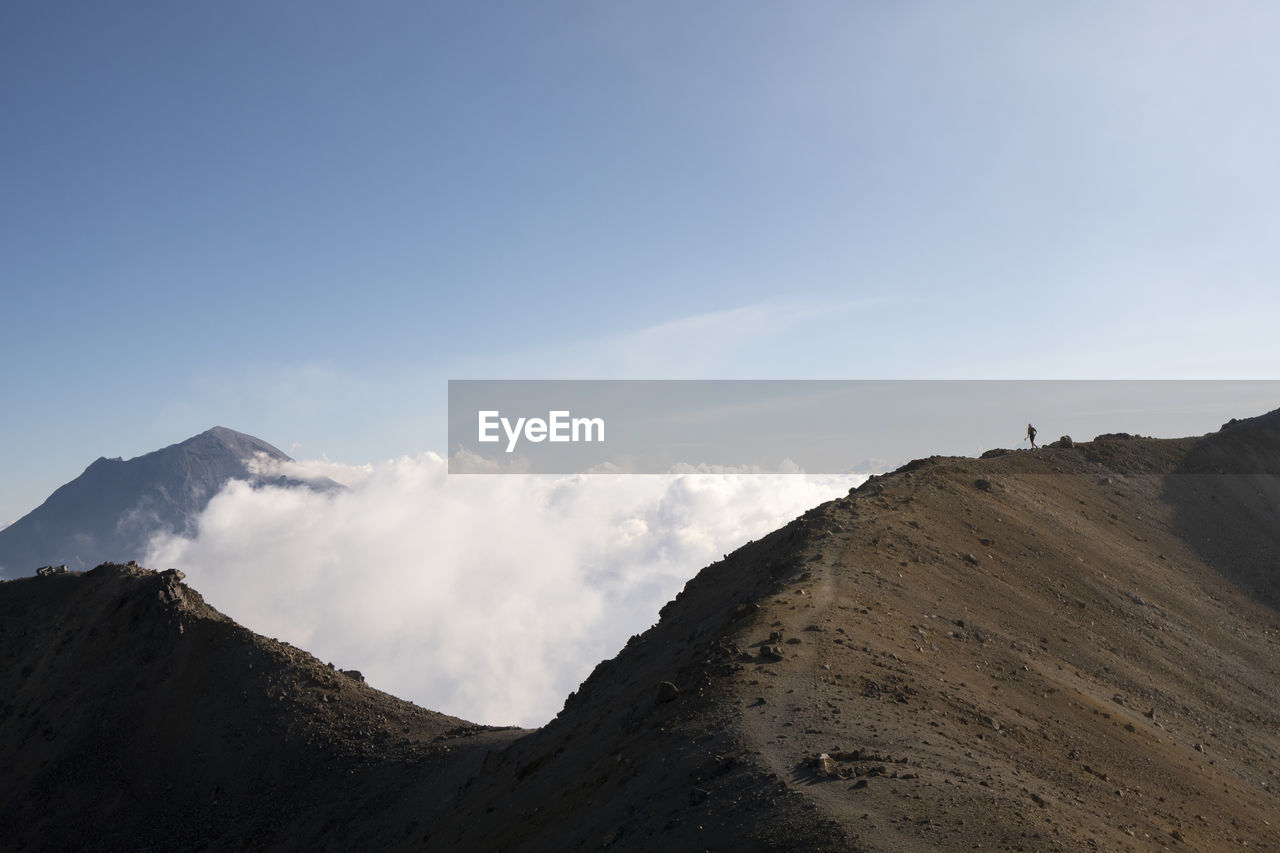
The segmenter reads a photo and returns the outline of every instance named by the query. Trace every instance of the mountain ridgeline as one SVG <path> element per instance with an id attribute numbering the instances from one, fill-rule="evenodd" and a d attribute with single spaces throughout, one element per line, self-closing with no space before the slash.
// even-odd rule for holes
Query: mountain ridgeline
<path id="1" fill-rule="evenodd" d="M 291 461 L 289 456 L 261 439 L 220 426 L 176 444 L 129 460 L 98 458 L 77 478 L 57 489 L 42 505 L 0 532 L 0 577 L 31 575 L 39 566 L 64 564 L 74 570 L 88 569 L 103 562 L 143 559 L 151 537 L 160 532 L 188 533 L 210 500 L 229 480 L 238 479 L 260 484 L 294 485 L 326 490 L 343 488 L 330 480 L 304 482 L 285 477 L 265 478 L 255 473 L 250 466 L 259 456 L 268 461 Z"/>
<path id="2" fill-rule="evenodd" d="M 1275 411 L 1199 438 L 1157 440 L 1118 433 L 1036 449 L 917 460 L 819 507 L 700 571 L 645 632 L 595 669 L 550 723 L 535 731 L 478 726 L 394 699 L 286 644 L 260 637 L 214 610 L 175 573 L 119 565 L 0 583 L 0 765 L 7 769 L 0 832 L 13 849 L 514 850 L 1114 851 L 1280 849 L 1280 418 Z"/>

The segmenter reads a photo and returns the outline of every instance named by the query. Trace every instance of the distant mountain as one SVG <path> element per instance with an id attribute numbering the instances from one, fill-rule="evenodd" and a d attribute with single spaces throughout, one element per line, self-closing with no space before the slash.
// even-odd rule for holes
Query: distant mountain
<path id="1" fill-rule="evenodd" d="M 208 502 L 231 479 L 242 479 L 257 484 L 295 485 L 324 490 L 343 488 L 332 480 L 302 481 L 283 477 L 265 478 L 252 472 L 249 465 L 258 455 L 276 461 L 291 461 L 290 457 L 264 440 L 223 427 L 216 427 L 179 443 L 129 460 L 98 458 L 80 476 L 56 490 L 40 507 L 0 531 L 0 578 L 33 574 L 37 566 L 66 564 L 75 571 L 90 568 L 103 562 L 142 559 L 152 536 L 161 531 L 188 532 Z"/>

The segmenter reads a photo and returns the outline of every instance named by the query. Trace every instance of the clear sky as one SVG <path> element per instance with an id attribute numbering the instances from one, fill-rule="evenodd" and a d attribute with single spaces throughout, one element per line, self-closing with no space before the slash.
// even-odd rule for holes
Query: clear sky
<path id="1" fill-rule="evenodd" d="M 999 3 L 521 2 L 17 2 L 0 7 L 0 523 L 15 520 L 100 455 L 132 457 L 220 424 L 257 435 L 298 456 L 358 463 L 443 447 L 447 378 L 1274 378 L 1280 358 L 1280 165 L 1280 6 L 1250 2 Z"/>

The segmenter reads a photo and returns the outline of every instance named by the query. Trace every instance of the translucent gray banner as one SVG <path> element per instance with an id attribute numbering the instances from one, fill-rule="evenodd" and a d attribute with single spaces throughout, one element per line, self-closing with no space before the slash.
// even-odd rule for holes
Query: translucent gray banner
<path id="1" fill-rule="evenodd" d="M 1079 442 L 1110 431 L 1169 438 L 1205 434 L 1231 418 L 1252 417 L 1280 406 L 1280 380 L 913 380 L 450 380 L 449 385 L 449 472 L 461 474 L 654 474 L 688 472 L 845 474 L 881 472 L 922 456 L 935 455 L 977 456 L 987 449 L 1028 447 L 1027 425 L 1034 425 L 1041 445 L 1068 434 Z"/>

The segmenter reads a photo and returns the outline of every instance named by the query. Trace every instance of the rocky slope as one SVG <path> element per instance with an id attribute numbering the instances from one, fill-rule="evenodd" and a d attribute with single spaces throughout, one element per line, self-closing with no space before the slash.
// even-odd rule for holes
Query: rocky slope
<path id="1" fill-rule="evenodd" d="M 250 633 L 210 607 L 172 571 L 156 573 L 131 565 L 104 565 L 90 572 L 11 580 L 0 584 L 0 761 L 7 791 L 0 806 L 0 846 L 10 850 L 277 849 L 381 849 L 414 838 L 437 811 L 450 805 L 458 784 L 478 771 L 488 750 L 503 747 L 521 732 L 486 728 L 417 707 L 368 687 L 358 673 L 336 670 L 294 647 Z"/>
<path id="2" fill-rule="evenodd" d="M 1234 425 L 1204 440 L 1158 441 L 1118 435 L 1075 447 L 992 454 L 981 460 L 932 458 L 873 481 L 704 570 L 664 612 L 661 624 L 597 669 L 555 722 L 513 746 L 502 769 L 474 781 L 459 810 L 442 815 L 438 838 L 475 849 L 622 846 L 630 848 L 941 850 L 984 848 L 1023 850 L 1280 848 L 1280 778 L 1280 614 L 1276 613 L 1280 428 L 1275 414 Z M 681 693 L 664 703 L 656 685 L 669 680 Z"/>
<path id="3" fill-rule="evenodd" d="M 651 629 L 596 669 L 553 722 L 534 732 L 480 730 L 374 693 L 287 647 L 257 638 L 213 613 L 173 577 L 117 568 L 0 584 L 7 703 L 0 715 L 0 760 L 22 769 L 12 785 L 22 806 L 8 818 L 31 844 L 67 841 L 66 827 L 120 826 L 114 840 L 185 846 L 199 838 L 216 848 L 342 846 L 354 838 L 403 849 L 1010 850 L 1280 849 L 1280 574 L 1280 412 L 1231 424 L 1204 439 L 1154 440 L 1117 434 L 1074 446 L 917 461 L 815 510 L 699 572 Z M 117 823 L 142 803 L 147 819 Z"/>

